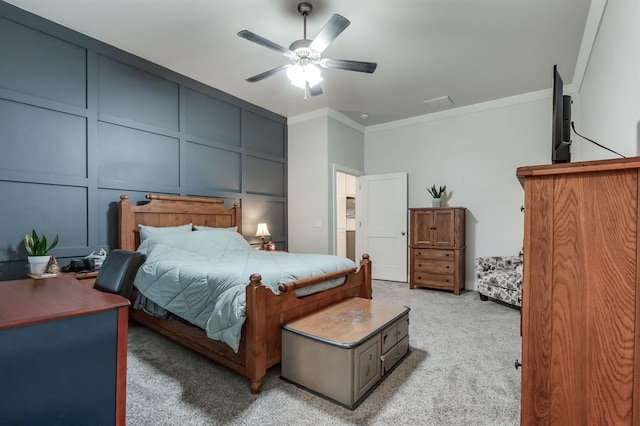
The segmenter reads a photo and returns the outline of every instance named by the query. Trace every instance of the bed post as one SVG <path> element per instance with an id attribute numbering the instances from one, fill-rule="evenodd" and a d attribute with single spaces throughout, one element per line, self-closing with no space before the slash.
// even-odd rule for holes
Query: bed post
<path id="1" fill-rule="evenodd" d="M 371 268 L 372 268 L 369 254 L 363 254 L 362 259 L 360 263 L 360 267 L 362 271 L 363 275 L 363 279 L 365 284 L 361 288 L 361 293 L 360 297 L 366 298 L 368 299 L 372 299 L 372 287 Z"/>
<path id="2" fill-rule="evenodd" d="M 261 284 L 261 274 L 252 274 L 250 277 L 250 283 L 247 287 L 246 292 L 246 309 L 247 317 L 245 323 L 245 335 L 246 343 L 245 360 L 246 375 L 249 379 L 251 393 L 256 394 L 261 392 L 263 378 L 266 375 L 267 365 L 267 313 L 266 300 L 264 297 L 264 291 L 269 291 Z"/>
<path id="3" fill-rule="evenodd" d="M 121 195 L 119 205 L 118 204 L 119 223 L 118 236 L 119 248 L 127 250 L 135 250 L 135 236 L 132 230 L 135 226 L 134 221 L 134 216 L 131 210 L 131 204 L 128 195 Z"/>
<path id="4" fill-rule="evenodd" d="M 233 206 L 234 217 L 234 221 L 233 225 L 237 226 L 237 232 L 241 234 L 242 234 L 242 215 L 239 203 L 234 203 Z"/>

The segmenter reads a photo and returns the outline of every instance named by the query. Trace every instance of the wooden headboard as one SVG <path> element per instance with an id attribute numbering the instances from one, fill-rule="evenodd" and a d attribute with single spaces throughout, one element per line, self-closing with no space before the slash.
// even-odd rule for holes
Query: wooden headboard
<path id="1" fill-rule="evenodd" d="M 126 250 L 135 251 L 140 243 L 138 224 L 160 227 L 165 226 L 176 226 L 191 223 L 195 225 L 214 227 L 237 227 L 237 232 L 242 233 L 242 220 L 240 204 L 235 203 L 231 209 L 224 209 L 223 200 L 203 197 L 188 197 L 165 195 L 147 194 L 146 198 L 150 201 L 140 205 L 132 205 L 127 195 L 121 195 L 119 205 L 119 248 Z"/>

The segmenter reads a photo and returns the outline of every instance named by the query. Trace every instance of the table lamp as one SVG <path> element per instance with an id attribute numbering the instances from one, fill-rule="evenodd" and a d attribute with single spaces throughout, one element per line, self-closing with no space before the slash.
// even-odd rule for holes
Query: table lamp
<path id="1" fill-rule="evenodd" d="M 270 236 L 270 234 L 266 223 L 259 223 L 257 227 L 257 230 L 255 236 L 261 238 L 260 249 L 264 249 L 264 241 L 266 236 Z"/>

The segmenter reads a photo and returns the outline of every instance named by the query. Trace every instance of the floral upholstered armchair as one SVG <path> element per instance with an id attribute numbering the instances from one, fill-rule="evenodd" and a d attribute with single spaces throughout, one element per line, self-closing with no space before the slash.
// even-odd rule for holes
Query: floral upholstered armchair
<path id="1" fill-rule="evenodd" d="M 517 307 L 521 307 L 523 276 L 523 258 L 521 254 L 517 256 L 502 256 L 482 257 L 476 258 L 477 289 L 481 300 L 485 301 L 491 298 Z"/>

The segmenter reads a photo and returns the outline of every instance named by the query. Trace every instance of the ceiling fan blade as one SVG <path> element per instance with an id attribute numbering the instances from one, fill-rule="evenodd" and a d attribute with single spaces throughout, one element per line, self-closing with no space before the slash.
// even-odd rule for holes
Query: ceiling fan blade
<path id="1" fill-rule="evenodd" d="M 275 51 L 282 53 L 286 55 L 294 55 L 289 49 L 247 30 L 243 30 L 239 32 L 238 31 L 237 35 L 248 40 Z"/>
<path id="2" fill-rule="evenodd" d="M 316 85 L 312 87 L 308 87 L 309 91 L 309 94 L 312 96 L 318 96 L 323 94 L 322 88 L 321 88 L 320 84 L 316 84 Z"/>
<path id="3" fill-rule="evenodd" d="M 321 54 L 329 45 L 335 39 L 350 25 L 350 21 L 339 14 L 333 14 L 329 20 L 322 29 L 309 46 L 309 48 Z"/>
<path id="4" fill-rule="evenodd" d="M 260 81 L 277 73 L 278 72 L 283 70 L 291 66 L 291 64 L 287 64 L 269 70 L 253 76 L 246 79 L 246 81 L 253 83 L 254 82 Z"/>
<path id="5" fill-rule="evenodd" d="M 325 58 L 320 61 L 320 65 L 325 68 L 331 68 L 338 69 L 361 72 L 369 73 L 373 73 L 377 67 L 377 63 L 366 62 L 345 60 L 334 60 Z"/>

